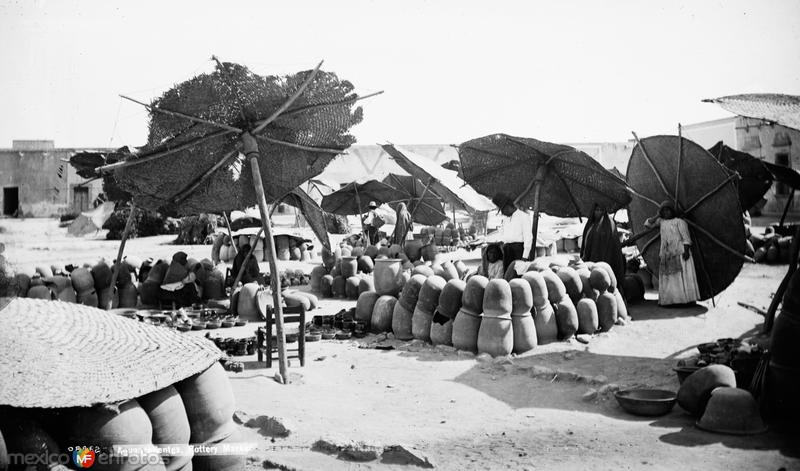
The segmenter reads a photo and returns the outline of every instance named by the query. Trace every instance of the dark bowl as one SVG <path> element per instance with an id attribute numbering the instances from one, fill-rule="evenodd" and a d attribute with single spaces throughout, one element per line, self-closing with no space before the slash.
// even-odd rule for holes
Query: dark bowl
<path id="1" fill-rule="evenodd" d="M 668 413 L 672 410 L 677 399 L 677 395 L 675 392 L 655 389 L 633 389 L 629 390 L 623 390 L 615 392 L 615 397 L 622 408 L 631 414 L 643 416 L 660 416 Z"/>

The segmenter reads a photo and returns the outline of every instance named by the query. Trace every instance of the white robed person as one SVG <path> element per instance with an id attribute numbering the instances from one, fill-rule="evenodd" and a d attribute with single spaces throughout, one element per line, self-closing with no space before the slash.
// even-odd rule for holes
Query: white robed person
<path id="1" fill-rule="evenodd" d="M 660 206 L 658 215 L 646 220 L 644 226 L 648 228 L 658 226 L 660 230 L 659 273 L 659 305 L 663 306 L 692 304 L 700 298 L 695 266 L 691 251 L 692 242 L 688 225 L 685 220 L 677 216 L 677 212 L 674 205 L 671 201 L 665 201 Z"/>

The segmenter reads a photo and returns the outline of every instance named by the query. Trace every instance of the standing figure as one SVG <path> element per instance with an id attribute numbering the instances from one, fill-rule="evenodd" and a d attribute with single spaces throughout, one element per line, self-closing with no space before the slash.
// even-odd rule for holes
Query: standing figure
<path id="1" fill-rule="evenodd" d="M 694 262 L 691 252 L 692 243 L 688 225 L 684 220 L 678 217 L 674 204 L 670 201 L 666 201 L 660 205 L 658 216 L 647 219 L 643 225 L 647 228 L 660 226 L 659 277 L 659 306 L 692 304 L 700 298 Z"/>
<path id="2" fill-rule="evenodd" d="M 616 225 L 612 217 L 599 205 L 595 204 L 583 232 L 580 256 L 582 260 L 594 262 L 605 262 L 609 264 L 618 280 L 623 280 L 625 272 L 625 258 L 622 252 L 620 240 Z M 621 286 L 621 282 L 617 285 Z"/>
<path id="3" fill-rule="evenodd" d="M 503 224 L 502 240 L 504 244 L 502 249 L 503 253 L 503 267 L 504 273 L 515 260 L 527 260 L 533 245 L 532 224 L 532 220 L 529 214 L 518 208 L 511 197 L 503 193 L 497 193 L 492 200 L 506 218 Z"/>
<path id="4" fill-rule="evenodd" d="M 401 246 L 402 248 L 404 246 L 409 234 L 413 231 L 413 225 L 410 212 L 409 212 L 405 203 L 399 203 L 396 210 L 396 220 L 393 237 L 393 243 Z"/>
<path id="5" fill-rule="evenodd" d="M 386 223 L 377 211 L 378 206 L 375 201 L 371 201 L 368 206 L 369 210 L 362 217 L 363 222 L 368 241 L 370 245 L 376 245 L 378 240 L 377 236 L 378 234 L 378 229 Z"/>

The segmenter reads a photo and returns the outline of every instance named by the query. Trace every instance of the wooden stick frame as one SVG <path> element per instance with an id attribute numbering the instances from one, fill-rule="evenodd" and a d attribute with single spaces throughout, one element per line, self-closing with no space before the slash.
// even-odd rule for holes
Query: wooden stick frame
<path id="1" fill-rule="evenodd" d="M 112 308 L 113 300 L 113 295 L 116 291 L 116 283 L 119 273 L 125 246 L 131 230 L 133 220 L 135 216 L 136 207 L 134 203 L 131 203 L 130 208 L 130 212 L 125 225 L 121 239 L 116 259 L 114 264 L 110 286 L 112 291 L 112 295 L 108 300 L 108 304 L 105 306 L 100 307 L 107 310 Z"/>

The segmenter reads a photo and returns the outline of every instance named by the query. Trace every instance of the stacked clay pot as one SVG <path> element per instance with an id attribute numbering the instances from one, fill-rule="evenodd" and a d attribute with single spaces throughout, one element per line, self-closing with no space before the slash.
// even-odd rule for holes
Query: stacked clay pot
<path id="1" fill-rule="evenodd" d="M 431 325 L 430 334 L 431 342 L 435 345 L 452 345 L 452 334 L 453 322 L 462 305 L 462 299 L 466 284 L 463 280 L 455 279 L 450 279 L 445 285 L 440 294 L 437 308 L 434 312 Z"/>
<path id="2" fill-rule="evenodd" d="M 408 274 L 403 271 L 402 266 L 402 261 L 399 259 L 392 259 L 388 258 L 382 259 L 375 259 L 374 276 L 374 280 L 376 291 L 381 295 L 397 296 L 408 278 Z"/>
<path id="3" fill-rule="evenodd" d="M 486 353 L 494 357 L 509 355 L 513 350 L 513 336 L 511 314 L 513 306 L 511 289 L 508 281 L 501 279 L 493 279 L 487 284 L 483 298 L 483 317 L 480 325 L 477 343 L 479 353 Z"/>
<path id="4" fill-rule="evenodd" d="M 94 307 L 98 307 L 98 297 L 94 285 L 94 280 L 91 273 L 88 268 L 85 267 L 75 268 L 71 274 L 71 278 L 73 286 L 77 294 L 77 303 Z"/>
<path id="5" fill-rule="evenodd" d="M 681 385 L 677 397 L 677 402 L 684 410 L 697 417 L 701 417 L 710 398 L 713 390 L 718 387 L 736 387 L 736 380 L 734 371 L 728 366 L 715 364 L 699 369 L 688 376 Z"/>
<path id="6" fill-rule="evenodd" d="M 388 332 L 392 330 L 393 313 L 397 303 L 398 299 L 393 296 L 385 295 L 380 297 L 375 301 L 370 322 L 371 330 L 376 333 Z"/>
<path id="7" fill-rule="evenodd" d="M 617 300 L 613 293 L 608 292 L 611 287 L 611 280 L 608 271 L 599 266 L 595 265 L 590 274 L 590 286 L 599 292 L 596 303 L 599 325 L 599 330 L 605 332 L 611 330 L 617 321 Z"/>
<path id="8" fill-rule="evenodd" d="M 374 280 L 371 276 L 362 273 L 361 278 L 359 282 L 358 289 L 359 295 L 366 291 L 375 291 Z"/>
<path id="9" fill-rule="evenodd" d="M 530 284 L 525 279 L 514 279 L 509 282 L 512 299 L 512 309 L 511 314 L 513 338 L 513 352 L 517 354 L 526 352 L 534 348 L 538 345 L 535 325 L 531 313 L 533 306 L 533 298 Z"/>
<path id="10" fill-rule="evenodd" d="M 568 296 L 566 288 L 560 277 L 551 270 L 546 270 L 541 272 L 546 284 L 548 292 L 548 298 L 554 307 L 559 339 L 567 339 L 573 336 L 577 332 L 578 326 L 578 320 L 576 308 L 569 296 Z"/>
<path id="11" fill-rule="evenodd" d="M 55 295 L 55 298 L 62 301 L 76 303 L 77 299 L 76 294 L 73 288 L 71 280 L 69 277 L 62 275 L 55 275 L 48 280 L 52 287 L 52 290 Z"/>
<path id="12" fill-rule="evenodd" d="M 397 303 L 395 305 L 392 318 L 392 331 L 396 338 L 400 340 L 410 340 L 414 338 L 412 333 L 413 313 L 417 303 L 420 290 L 427 279 L 426 275 L 418 274 L 414 274 L 404 286 Z"/>
<path id="13" fill-rule="evenodd" d="M 419 292 L 419 296 L 412 317 L 412 333 L 414 338 L 428 342 L 430 342 L 431 323 L 433 318 L 434 311 L 438 305 L 440 295 L 447 282 L 441 277 L 437 276 L 432 276 L 427 278 Z"/>
<path id="14" fill-rule="evenodd" d="M 152 428 L 152 444 L 172 444 L 189 445 L 191 436 L 191 430 L 184 404 L 177 390 L 173 385 L 137 398 L 139 404 L 145 412 L 150 420 Z M 177 456 L 161 456 L 167 470 L 187 470 L 191 467 L 192 453 L 188 453 Z"/>
<path id="15" fill-rule="evenodd" d="M 98 297 L 98 307 L 102 309 L 108 309 L 112 304 L 113 290 L 111 286 L 112 271 L 110 266 L 103 260 L 101 260 L 91 268 L 91 272 L 94 282 L 94 287 Z"/>
<path id="16" fill-rule="evenodd" d="M 528 271 L 523 275 L 522 279 L 529 283 L 531 290 L 534 310 L 535 314 L 533 319 L 537 337 L 537 344 L 545 344 L 557 340 L 558 336 L 558 328 L 554 310 L 549 300 L 549 296 L 546 283 L 544 277 L 541 272 L 535 271 Z"/>
<path id="17" fill-rule="evenodd" d="M 478 350 L 478 339 L 481 322 L 481 315 L 483 311 L 484 294 L 489 281 L 486 277 L 479 275 L 471 277 L 467 282 L 462 300 L 462 306 L 459 310 L 453 323 L 452 336 L 453 346 L 458 349 L 476 353 Z"/>
<path id="18" fill-rule="evenodd" d="M 355 316 L 356 321 L 364 322 L 367 326 L 371 323 L 373 310 L 377 301 L 381 296 L 375 291 L 367 291 L 359 295 L 356 305 Z"/>

